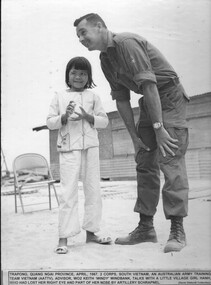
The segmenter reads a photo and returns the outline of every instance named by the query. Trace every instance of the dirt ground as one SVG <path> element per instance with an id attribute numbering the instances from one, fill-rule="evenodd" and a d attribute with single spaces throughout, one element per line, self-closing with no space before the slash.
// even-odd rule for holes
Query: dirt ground
<path id="1" fill-rule="evenodd" d="M 40 205 L 35 208 L 26 207 L 27 214 L 23 214 L 20 207 L 17 214 L 14 210 L 14 195 L 7 195 L 12 193 L 12 188 L 2 189 L 1 204 L 1 242 L 2 246 L 1 253 L 2 271 L 7 272 L 10 270 L 211 270 L 211 180 L 190 180 L 189 209 L 189 216 L 183 220 L 187 238 L 188 245 L 179 253 L 163 253 L 163 248 L 169 236 L 170 222 L 165 219 L 162 207 L 162 197 L 160 201 L 154 220 L 155 227 L 158 237 L 158 243 L 145 243 L 134 245 L 115 245 L 113 241 L 111 245 L 89 244 L 85 244 L 85 233 L 83 229 L 79 235 L 68 240 L 68 246 L 69 252 L 65 255 L 59 255 L 54 252 L 58 238 L 57 230 L 58 214 L 58 208 L 55 201 L 55 197 L 53 195 L 53 210 L 41 210 L 41 206 L 47 208 L 47 204 Z M 116 237 L 126 235 L 136 227 L 138 222 L 138 214 L 133 212 L 136 196 L 136 181 L 106 181 L 101 183 L 103 202 L 103 217 L 101 231 L 98 235 L 105 236 L 110 236 L 114 242 Z M 26 205 L 29 203 L 47 201 L 47 192 L 44 188 L 24 195 Z M 82 185 L 79 185 L 79 212 L 82 221 L 83 213 L 83 205 L 84 201 Z M 60 192 L 60 187 L 57 183 L 57 191 Z M 29 212 L 35 209 L 40 211 Z"/>

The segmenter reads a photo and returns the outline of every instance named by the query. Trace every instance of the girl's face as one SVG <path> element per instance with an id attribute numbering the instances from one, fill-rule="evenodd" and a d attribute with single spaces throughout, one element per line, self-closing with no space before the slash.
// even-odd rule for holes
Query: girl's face
<path id="1" fill-rule="evenodd" d="M 72 68 L 69 73 L 69 85 L 71 85 L 71 89 L 76 91 L 80 91 L 84 89 L 85 85 L 87 84 L 88 78 L 88 72 L 85 70 L 81 70 L 73 68 Z"/>

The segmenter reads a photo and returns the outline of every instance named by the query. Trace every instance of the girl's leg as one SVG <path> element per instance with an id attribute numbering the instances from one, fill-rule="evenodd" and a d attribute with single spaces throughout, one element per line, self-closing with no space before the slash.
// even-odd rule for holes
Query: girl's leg
<path id="1" fill-rule="evenodd" d="M 82 171 L 83 183 L 85 199 L 85 209 L 84 214 L 83 229 L 92 233 L 94 233 L 100 230 L 100 225 L 102 214 L 102 204 L 100 186 L 100 175 L 99 152 L 99 147 L 94 147 L 83 151 L 82 154 Z"/>
<path id="2" fill-rule="evenodd" d="M 80 169 L 81 159 L 81 151 L 74 151 L 66 153 L 60 153 L 60 167 L 61 187 L 61 191 L 59 211 L 59 237 L 62 244 L 65 244 L 67 238 L 75 235 L 80 232 L 80 228 L 78 212 L 78 182 Z"/>
<path id="3" fill-rule="evenodd" d="M 66 248 L 67 244 L 67 238 L 59 238 L 58 247 L 61 247 L 65 246 Z M 57 249 L 57 251 L 58 251 L 58 250 Z"/>

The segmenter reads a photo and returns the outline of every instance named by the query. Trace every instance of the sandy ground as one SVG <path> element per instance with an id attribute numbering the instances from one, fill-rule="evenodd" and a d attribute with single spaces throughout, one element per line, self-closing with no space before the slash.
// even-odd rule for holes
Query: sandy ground
<path id="1" fill-rule="evenodd" d="M 190 185 L 189 208 L 189 215 L 184 221 L 188 244 L 180 253 L 163 253 L 163 248 L 168 238 L 170 225 L 170 222 L 165 220 L 162 208 L 162 200 L 161 198 L 154 221 L 158 237 L 158 244 L 146 243 L 125 246 L 112 244 L 111 245 L 85 244 L 85 233 L 83 229 L 79 235 L 68 240 L 68 246 L 69 252 L 65 255 L 59 255 L 54 253 L 54 249 L 57 244 L 57 234 L 58 206 L 56 208 L 55 197 L 52 197 L 54 206 L 52 210 L 44 210 L 22 214 L 21 207 L 16 215 L 14 209 L 14 195 L 1 195 L 2 214 L 1 218 L 2 226 L 1 228 L 2 232 L 1 238 L 2 244 L 2 270 L 5 272 L 9 270 L 122 270 L 211 270 L 211 181 L 205 180 L 191 180 Z M 110 236 L 114 241 L 116 237 L 124 235 L 130 232 L 137 226 L 138 220 L 138 214 L 133 212 L 136 196 L 136 181 L 116 181 L 114 182 L 102 182 L 103 212 L 102 229 L 99 234 L 103 236 Z M 38 189 L 37 193 L 25 194 L 25 203 L 30 203 L 36 201 L 43 201 L 47 199 L 46 191 L 43 189 Z M 79 209 L 81 220 L 83 216 L 83 203 L 84 201 L 82 187 L 83 186 L 79 185 L 80 208 Z M 57 191 L 60 192 L 60 186 L 57 184 Z M 2 193 L 6 193 L 7 189 L 3 189 Z M 26 210 L 29 211 L 33 208 L 27 207 Z M 49 205 L 41 205 L 46 207 Z"/>

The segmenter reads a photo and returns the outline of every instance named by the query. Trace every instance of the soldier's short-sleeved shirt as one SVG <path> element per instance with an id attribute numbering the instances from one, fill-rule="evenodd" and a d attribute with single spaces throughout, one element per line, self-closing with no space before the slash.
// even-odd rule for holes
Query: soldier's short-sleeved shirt
<path id="1" fill-rule="evenodd" d="M 100 55 L 101 65 L 103 72 L 111 87 L 111 93 L 113 100 L 130 100 L 130 90 L 136 92 L 134 93 L 142 94 L 142 84 L 148 80 L 157 84 L 158 90 L 173 78 L 177 77 L 177 75 L 173 68 L 158 49 L 145 39 L 137 34 L 129 33 L 121 33 L 115 34 L 108 31 L 108 44 L 106 52 L 101 52 Z"/>

